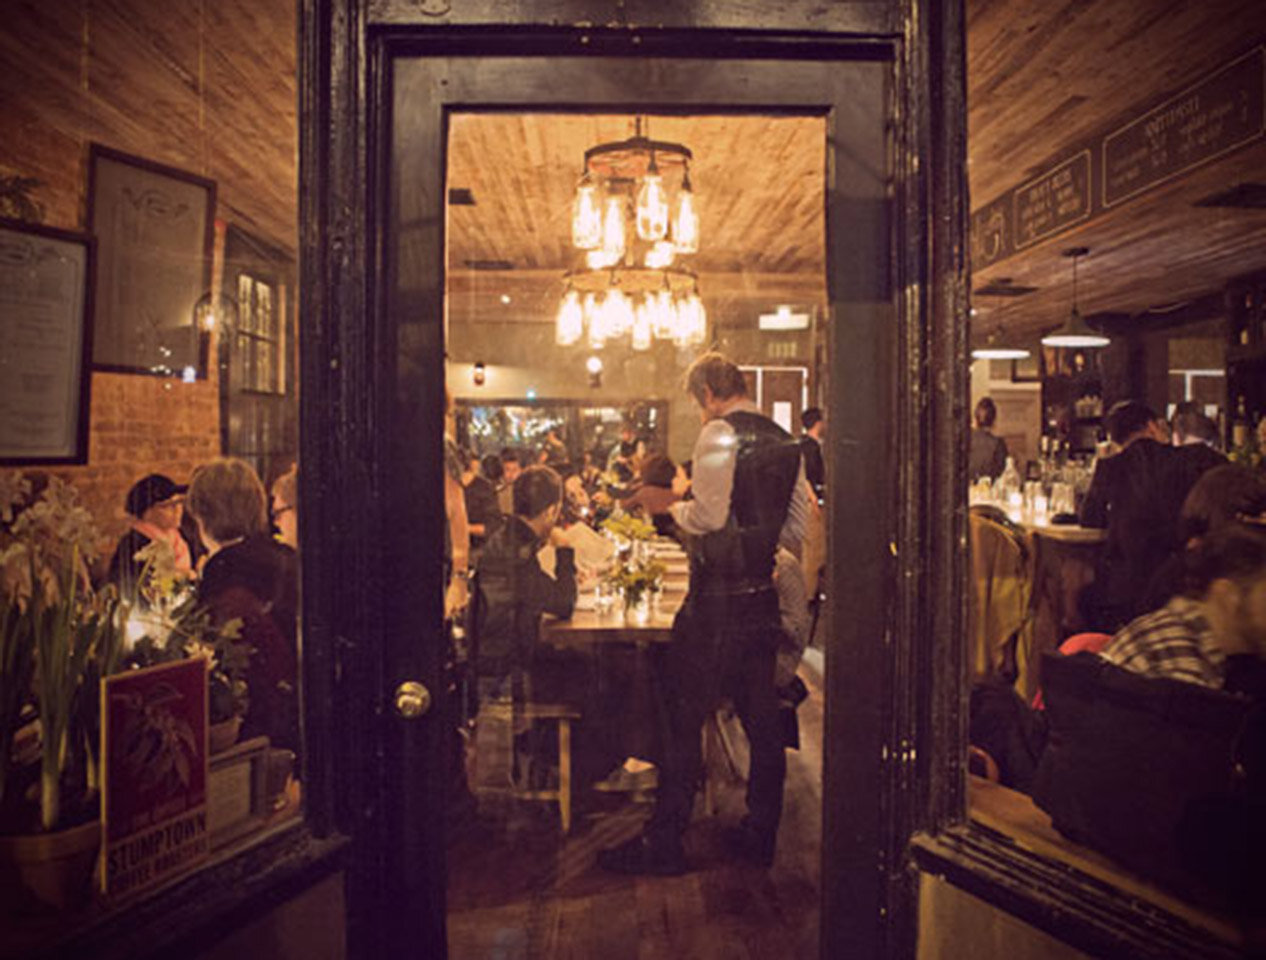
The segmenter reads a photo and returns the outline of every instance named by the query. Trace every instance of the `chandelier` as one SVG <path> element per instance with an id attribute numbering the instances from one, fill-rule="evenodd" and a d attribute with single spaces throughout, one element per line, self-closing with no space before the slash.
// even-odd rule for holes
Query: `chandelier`
<path id="1" fill-rule="evenodd" d="M 608 341 L 628 335 L 633 350 L 648 350 L 654 340 L 670 340 L 683 347 L 704 343 L 708 326 L 695 274 L 676 261 L 699 250 L 699 227 L 689 169 L 692 152 L 682 144 L 652 140 L 643 135 L 640 117 L 633 138 L 595 145 L 585 152 L 583 174 L 576 189 L 572 214 L 572 244 L 582 255 L 577 266 L 567 272 L 556 321 L 556 342 L 565 347 L 586 338 L 590 347 L 600 350 Z"/>

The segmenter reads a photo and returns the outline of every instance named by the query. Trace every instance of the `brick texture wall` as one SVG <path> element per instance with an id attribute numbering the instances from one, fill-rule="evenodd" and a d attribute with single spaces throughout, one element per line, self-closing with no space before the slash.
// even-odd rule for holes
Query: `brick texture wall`
<path id="1" fill-rule="evenodd" d="M 214 380 L 188 384 L 175 380 L 128 374 L 96 372 L 92 377 L 89 460 L 86 466 L 46 468 L 46 472 L 76 485 L 82 502 L 93 514 L 106 536 L 102 550 L 112 550 L 114 542 L 128 527 L 128 519 L 123 507 L 127 491 L 136 480 L 150 473 L 164 473 L 179 483 L 186 483 L 197 465 L 220 454 L 218 390 Z"/>

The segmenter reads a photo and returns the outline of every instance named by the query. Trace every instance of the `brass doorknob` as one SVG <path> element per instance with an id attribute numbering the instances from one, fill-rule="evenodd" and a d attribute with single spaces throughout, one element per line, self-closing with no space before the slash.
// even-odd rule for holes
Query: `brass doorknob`
<path id="1" fill-rule="evenodd" d="M 401 718 L 413 720 L 427 713 L 431 705 L 432 699 L 430 692 L 424 685 L 416 681 L 410 680 L 402 682 L 396 690 L 394 699 L 396 711 Z"/>

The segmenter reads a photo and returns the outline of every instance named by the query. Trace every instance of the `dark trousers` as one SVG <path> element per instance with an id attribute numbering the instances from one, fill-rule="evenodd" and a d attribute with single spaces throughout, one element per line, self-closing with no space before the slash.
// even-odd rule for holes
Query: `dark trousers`
<path id="1" fill-rule="evenodd" d="M 776 831 L 782 810 L 786 763 L 774 681 L 775 653 L 779 637 L 777 595 L 771 590 L 739 595 L 689 595 L 674 623 L 672 642 L 666 646 L 659 667 L 664 745 L 656 804 L 649 828 L 651 835 L 675 844 L 688 826 L 701 767 L 701 732 L 705 718 L 727 697 L 733 702 L 750 742 L 751 763 L 747 795 L 748 818 L 753 829 L 772 837 Z"/>

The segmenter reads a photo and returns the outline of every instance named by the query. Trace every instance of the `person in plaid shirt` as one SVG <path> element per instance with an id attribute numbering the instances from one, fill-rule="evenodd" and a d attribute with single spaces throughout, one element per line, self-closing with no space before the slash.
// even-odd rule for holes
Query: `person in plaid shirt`
<path id="1" fill-rule="evenodd" d="M 1249 664 L 1254 674 L 1261 675 L 1254 662 L 1266 658 L 1266 526 L 1240 522 L 1209 538 L 1196 552 L 1190 575 L 1191 591 L 1177 597 L 1158 610 L 1135 619 L 1120 631 L 1101 654 L 1106 660 L 1140 674 L 1181 680 L 1213 688 L 1230 687 L 1228 675 Z"/>

